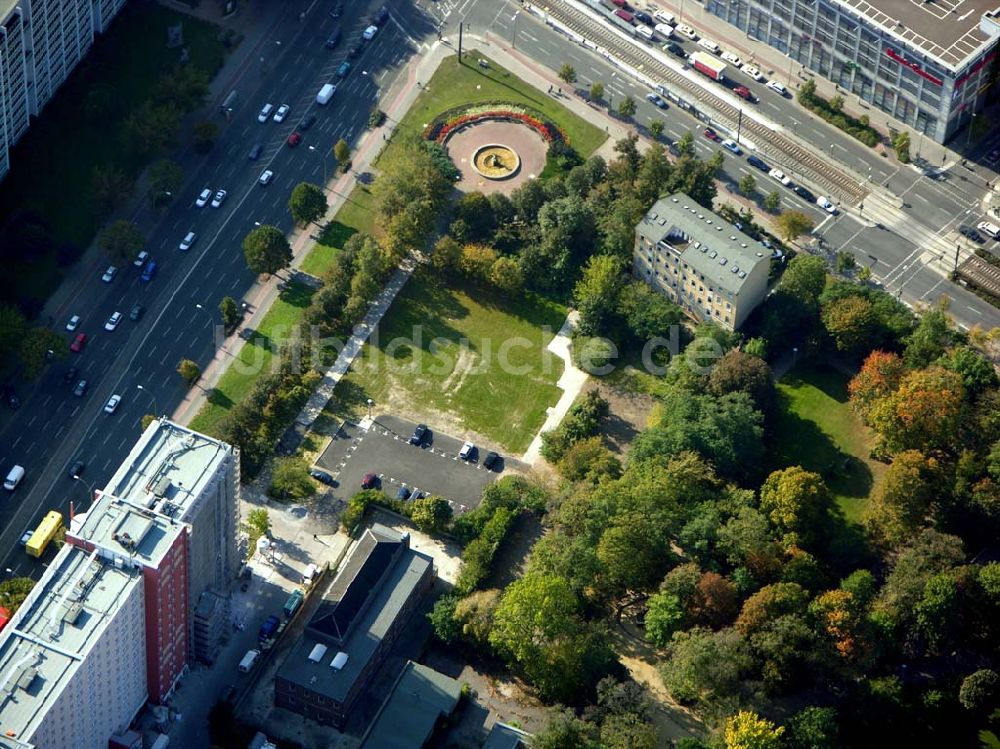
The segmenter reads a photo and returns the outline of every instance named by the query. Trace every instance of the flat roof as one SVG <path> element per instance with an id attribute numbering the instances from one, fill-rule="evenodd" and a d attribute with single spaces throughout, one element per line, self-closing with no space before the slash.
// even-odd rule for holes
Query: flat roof
<path id="1" fill-rule="evenodd" d="M 933 58 L 949 69 L 956 70 L 972 59 L 991 41 L 991 36 L 979 28 L 983 14 L 1000 11 L 998 0 L 938 0 L 919 2 L 902 0 L 834 0 L 834 2 L 849 9 L 908 45 Z"/>
<path id="2" fill-rule="evenodd" d="M 525 740 L 529 738 L 529 734 L 517 728 L 497 721 L 491 729 L 486 741 L 483 745 L 482 749 L 518 749 L 527 745 Z"/>
<path id="3" fill-rule="evenodd" d="M 376 653 L 383 639 L 427 571 L 433 568 L 433 560 L 428 556 L 410 549 L 407 544 L 394 559 L 385 571 L 366 604 L 342 645 L 334 642 L 334 638 L 317 634 L 310 623 L 279 669 L 277 676 L 338 702 L 343 703 L 357 679 Z M 377 524 L 365 531 L 365 537 L 372 536 L 384 543 L 398 544 L 402 535 Z M 316 663 L 308 658 L 316 645 L 326 645 L 326 651 Z M 341 651 L 347 654 L 347 659 L 341 668 L 335 669 L 330 665 Z M 337 584 L 341 576 L 331 585 L 331 591 L 341 590 Z M 353 569 L 349 559 L 341 574 Z M 364 548 L 359 540 L 354 551 Z M 322 611 L 322 603 L 316 614 Z"/>
<path id="4" fill-rule="evenodd" d="M 440 715 L 448 715 L 455 709 L 461 694 L 461 684 L 456 680 L 428 667 L 408 660 L 360 745 L 360 749 L 412 749 L 426 745 Z"/>
<path id="5" fill-rule="evenodd" d="M 9 744 L 0 743 L 0 747 L 25 747 L 15 737 L 30 737 L 45 718 L 51 702 L 57 698 L 134 587 L 141 584 L 141 577 L 127 568 L 119 568 L 96 555 L 66 544 L 0 636 L 0 733 Z"/>
<path id="6" fill-rule="evenodd" d="M 769 263 L 771 252 L 759 242 L 744 234 L 716 213 L 701 206 L 684 193 L 675 193 L 656 202 L 636 227 L 637 232 L 655 245 L 664 242 L 678 250 L 683 260 L 710 283 L 717 287 L 737 295 L 745 284 L 752 270 L 760 263 Z"/>
<path id="7" fill-rule="evenodd" d="M 165 554 L 186 526 L 176 520 L 158 515 L 152 511 L 109 494 L 103 494 L 86 512 L 75 516 L 71 530 L 72 535 L 92 543 L 112 553 L 156 569 Z"/>

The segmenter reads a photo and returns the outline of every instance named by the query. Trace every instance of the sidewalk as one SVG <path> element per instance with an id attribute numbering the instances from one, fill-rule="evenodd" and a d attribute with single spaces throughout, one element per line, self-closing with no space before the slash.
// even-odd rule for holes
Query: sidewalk
<path id="1" fill-rule="evenodd" d="M 172 10 L 201 18 L 238 33 L 238 43 L 209 86 L 208 103 L 200 109 L 188 114 L 183 118 L 179 142 L 185 144 L 176 152 L 166 156 L 177 161 L 188 175 L 195 171 L 203 157 L 194 152 L 190 135 L 193 124 L 206 119 L 215 120 L 222 100 L 245 74 L 251 62 L 282 19 L 280 3 L 257 3 L 243 4 L 238 12 L 228 19 L 221 18 L 220 3 L 207 3 L 194 10 L 179 3 L 162 0 L 160 4 Z M 97 246 L 96 238 L 73 265 L 66 269 L 65 278 L 43 307 L 40 318 L 53 317 L 57 323 L 69 314 L 70 307 L 83 288 L 92 284 L 99 270 L 108 260 Z M 163 216 L 150 207 L 145 171 L 137 177 L 133 193 L 127 203 L 108 217 L 106 223 L 123 218 L 132 219 L 147 234 L 159 223 Z"/>

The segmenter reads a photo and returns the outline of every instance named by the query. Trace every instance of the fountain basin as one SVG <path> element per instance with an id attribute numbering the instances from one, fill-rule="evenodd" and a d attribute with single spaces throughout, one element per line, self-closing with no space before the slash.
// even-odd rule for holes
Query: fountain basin
<path id="1" fill-rule="evenodd" d="M 474 153 L 471 162 L 473 168 L 479 175 L 492 180 L 503 180 L 512 177 L 518 173 L 521 165 L 520 158 L 515 150 L 503 144 L 492 143 L 480 146 Z"/>

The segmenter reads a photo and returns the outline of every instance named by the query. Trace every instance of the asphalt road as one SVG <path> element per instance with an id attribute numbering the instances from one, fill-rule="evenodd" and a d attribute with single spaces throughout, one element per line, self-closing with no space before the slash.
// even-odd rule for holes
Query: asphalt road
<path id="1" fill-rule="evenodd" d="M 394 74 L 415 49 L 404 26 L 393 19 L 364 49 L 326 107 L 315 105 L 316 92 L 333 74 L 366 24 L 370 9 L 356 6 L 337 22 L 328 17 L 326 5 L 314 3 L 305 24 L 297 16 L 309 3 L 288 4 L 272 44 L 267 44 L 259 60 L 253 61 L 237 85 L 240 97 L 215 146 L 190 176 L 183 191 L 149 232 L 147 248 L 159 264 L 159 274 L 149 283 L 140 282 L 138 268 L 124 266 L 111 284 L 102 283 L 98 274 L 74 299 L 72 311 L 83 318 L 78 330 L 90 336 L 85 350 L 51 366 L 31 392 L 22 392 L 22 408 L 4 412 L 0 431 L 0 474 L 16 463 L 26 467 L 26 480 L 0 504 L 0 548 L 11 550 L 0 569 L 37 576 L 41 568 L 16 544 L 23 531 L 34 527 L 47 510 L 56 509 L 67 515 L 70 500 L 84 508 L 91 488 L 103 486 L 140 433 L 141 417 L 148 413 L 171 413 L 187 392 L 175 370 L 179 359 L 190 358 L 204 366 L 217 352 L 218 302 L 227 295 L 240 299 L 256 280 L 245 266 L 240 242 L 257 221 L 292 229 L 287 203 L 292 188 L 301 181 L 322 182 L 325 169 L 334 169 L 332 155 L 325 165 L 323 157 L 342 136 L 350 145 L 366 129 L 369 111 Z M 263 103 L 290 104 L 291 111 L 283 123 L 258 123 L 257 115 Z M 229 191 L 221 208 L 198 208 L 193 204 L 203 186 Z M 285 140 L 306 113 L 315 112 L 318 119 L 297 148 L 286 147 Z M 71 365 L 90 385 L 84 398 L 74 397 L 62 378 Z M 116 309 L 127 315 L 116 331 L 105 332 L 104 321 Z M 323 42 L 338 24 L 343 29 L 343 41 L 331 52 Z M 71 462 L 85 461 L 84 481 L 74 482 L 67 475 Z M 188 253 L 179 251 L 179 242 L 189 230 L 198 233 L 197 241 Z M 128 320 L 128 312 L 137 301 L 148 309 L 139 323 Z M 113 415 L 102 411 L 112 392 L 123 398 Z M 263 169 L 272 169 L 275 177 L 267 187 L 256 183 Z M 258 161 L 248 161 L 248 151 L 258 142 L 264 149 Z"/>

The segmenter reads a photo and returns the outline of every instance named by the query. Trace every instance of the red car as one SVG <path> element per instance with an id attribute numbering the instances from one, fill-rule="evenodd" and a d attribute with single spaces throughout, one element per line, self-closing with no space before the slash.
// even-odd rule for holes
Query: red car
<path id="1" fill-rule="evenodd" d="M 81 352 L 85 346 L 87 341 L 87 335 L 84 333 L 80 333 L 75 336 L 73 341 L 70 345 L 70 350 L 73 352 Z"/>
<path id="2" fill-rule="evenodd" d="M 711 128 L 706 128 L 703 132 L 704 137 L 712 141 L 719 142 L 723 139 Z"/>
<path id="3" fill-rule="evenodd" d="M 366 473 L 363 478 L 361 484 L 362 489 L 370 489 L 377 488 L 379 484 L 379 477 L 373 473 Z"/>
<path id="4" fill-rule="evenodd" d="M 297 131 L 293 131 L 288 137 L 286 142 L 289 147 L 294 147 L 298 145 L 301 141 L 302 137 L 301 133 Z"/>
<path id="5" fill-rule="evenodd" d="M 757 100 L 755 98 L 748 88 L 744 86 L 738 86 L 733 89 L 734 93 L 740 97 L 750 102 L 754 102 Z"/>

